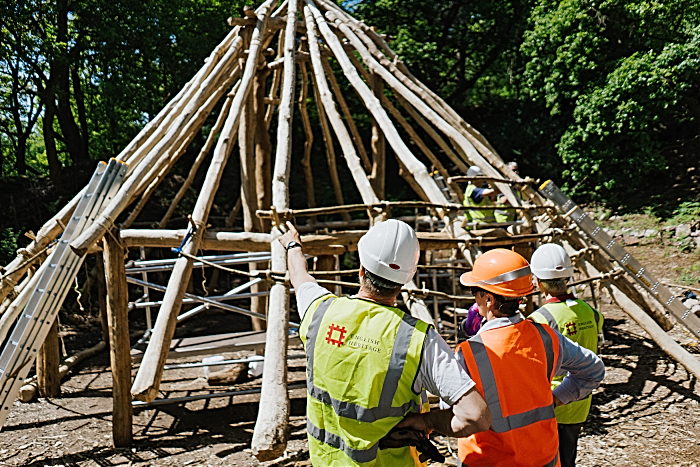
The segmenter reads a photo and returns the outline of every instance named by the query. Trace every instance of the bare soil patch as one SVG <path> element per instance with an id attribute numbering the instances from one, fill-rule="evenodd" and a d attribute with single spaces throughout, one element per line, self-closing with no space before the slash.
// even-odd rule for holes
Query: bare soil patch
<path id="1" fill-rule="evenodd" d="M 114 465 L 163 466 L 169 465 L 186 466 L 226 465 L 247 466 L 309 466 L 305 427 L 305 389 L 292 390 L 290 441 L 285 458 L 261 464 L 251 455 L 249 448 L 258 408 L 259 395 L 255 394 L 136 409 L 134 413 L 135 444 L 130 449 L 113 449 L 111 438 L 111 378 L 107 353 L 102 353 L 85 363 L 64 381 L 62 397 L 53 400 L 42 399 L 26 404 L 16 402 L 0 435 L 0 465 L 55 466 L 110 466 Z M 594 406 L 579 444 L 579 466 L 638 466 L 661 465 L 697 467 L 700 463 L 700 386 L 696 380 L 658 348 L 642 329 L 604 296 L 599 297 L 600 307 L 606 317 L 605 332 L 609 343 L 602 355 L 607 368 L 606 378 L 594 396 Z M 680 251 L 671 245 L 651 239 L 629 249 L 659 278 L 674 282 L 694 264 L 700 262 L 699 250 Z M 208 385 L 202 374 L 202 368 L 166 371 L 161 391 L 163 397 L 178 397 L 260 387 L 260 377 L 233 387 Z M 101 333 L 93 321 L 78 326 L 77 322 L 64 329 L 70 338 L 69 347 L 90 346 Z M 188 323 L 189 331 L 203 332 L 211 326 L 224 333 L 239 326 L 223 324 L 230 315 L 212 312 Z M 677 325 L 670 334 L 693 352 L 700 354 L 699 341 Z M 290 363 L 290 382 L 301 382 L 304 378 L 304 359 Z M 443 450 L 449 457 L 445 437 L 436 437 Z M 251 354 L 246 352 L 226 356 L 237 357 Z M 456 465 L 454 459 L 448 459 L 447 465 Z"/>

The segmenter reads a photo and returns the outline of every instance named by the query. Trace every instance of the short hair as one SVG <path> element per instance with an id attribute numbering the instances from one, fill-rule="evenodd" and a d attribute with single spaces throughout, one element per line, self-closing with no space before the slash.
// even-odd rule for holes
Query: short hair
<path id="1" fill-rule="evenodd" d="M 370 293 L 378 298 L 391 298 L 397 296 L 403 285 L 380 277 L 364 268 L 364 277 L 362 280 L 362 284 Z"/>
<path id="2" fill-rule="evenodd" d="M 543 293 L 553 296 L 563 295 L 567 293 L 568 288 L 567 283 L 567 279 L 563 278 L 559 278 L 555 279 L 538 279 L 540 284 L 540 288 Z"/>
<path id="3" fill-rule="evenodd" d="M 499 314 L 509 317 L 515 315 L 519 310 L 520 301 L 522 297 L 506 297 L 478 287 L 471 287 L 472 295 L 476 296 L 477 293 L 490 294 L 494 297 L 494 306 Z"/>

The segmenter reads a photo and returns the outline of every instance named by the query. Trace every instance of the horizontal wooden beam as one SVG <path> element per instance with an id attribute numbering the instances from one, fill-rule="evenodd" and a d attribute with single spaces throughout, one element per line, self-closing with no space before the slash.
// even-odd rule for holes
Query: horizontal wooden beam
<path id="1" fill-rule="evenodd" d="M 472 244 L 490 246 L 506 246 L 530 242 L 537 239 L 551 236 L 551 234 L 534 234 L 494 237 L 450 238 L 447 234 L 440 232 L 417 232 L 421 250 L 439 250 L 457 248 L 464 244 Z M 270 251 L 270 244 L 275 238 L 272 234 L 243 232 L 225 232 L 209 230 L 202 236 L 202 250 L 239 251 L 257 252 Z M 305 253 L 313 256 L 335 254 L 341 254 L 347 251 L 356 251 L 358 241 L 366 233 L 365 229 L 327 234 L 309 234 L 301 237 Z M 126 247 L 169 248 L 179 247 L 187 232 L 186 230 L 151 230 L 127 229 L 121 231 L 121 240 Z"/>
<path id="2" fill-rule="evenodd" d="M 529 177 L 524 178 L 526 179 L 515 180 L 482 176 L 455 176 L 447 178 L 447 183 L 456 182 L 496 182 L 505 184 L 510 185 L 520 186 L 533 184 L 537 182 L 536 180 Z"/>

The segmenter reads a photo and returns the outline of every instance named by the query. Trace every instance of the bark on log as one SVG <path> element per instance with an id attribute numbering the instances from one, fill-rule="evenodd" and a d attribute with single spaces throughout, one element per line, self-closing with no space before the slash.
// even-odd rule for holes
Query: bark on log
<path id="1" fill-rule="evenodd" d="M 272 285 L 269 297 L 268 328 L 266 333 L 265 362 L 258 415 L 251 444 L 252 451 L 258 460 L 265 461 L 277 458 L 285 451 L 287 445 L 289 413 L 289 399 L 287 389 L 287 351 L 289 312 L 289 291 L 287 283 L 276 283 Z M 297 12 L 297 2 L 292 0 L 288 4 L 288 21 L 285 33 L 284 51 L 285 62 L 277 137 L 277 146 L 272 187 L 272 204 L 281 209 L 288 209 L 289 205 L 288 181 L 290 173 L 291 147 L 291 130 L 295 82 L 294 46 Z M 276 240 L 272 240 L 271 249 L 271 268 L 274 272 L 287 273 L 286 250 Z M 276 224 L 273 229 L 272 236 L 281 234 Z"/>
<path id="2" fill-rule="evenodd" d="M 67 375 L 70 370 L 81 362 L 93 356 L 102 351 L 107 347 L 104 341 L 102 341 L 92 347 L 83 350 L 69 357 L 60 365 L 58 373 L 59 375 L 59 380 L 61 380 Z M 37 385 L 36 376 L 25 381 L 25 383 L 21 388 L 18 397 L 19 400 L 26 403 L 31 401 L 37 395 Z"/>
<path id="3" fill-rule="evenodd" d="M 403 141 L 376 97 L 360 77 L 357 71 L 350 61 L 340 42 L 330 28 L 312 0 L 306 0 L 305 15 L 312 15 L 324 39 L 334 54 L 353 87 L 358 91 L 365 105 L 377 121 L 395 153 L 418 182 L 424 192 L 431 201 L 440 204 L 445 204 L 447 200 L 428 172 L 426 168 L 411 152 Z M 307 18 L 307 32 L 309 28 L 309 22 Z"/>
<path id="4" fill-rule="evenodd" d="M 342 111 L 351 133 L 366 172 L 371 173 L 372 169 L 372 165 L 363 142 L 348 106 L 337 82 L 335 75 L 327 57 L 324 57 L 323 64 L 324 70 L 329 82 L 334 95 Z"/>
<path id="5" fill-rule="evenodd" d="M 375 193 L 356 153 L 349 134 L 335 106 L 326 78 L 323 62 L 319 48 L 314 20 L 311 15 L 305 15 L 307 27 L 307 34 L 309 41 L 309 50 L 313 70 L 317 101 L 320 100 L 332 125 L 342 149 L 347 163 L 357 187 L 363 200 L 366 204 L 375 203 L 380 200 Z M 332 146 L 332 140 L 329 135 L 327 143 Z"/>
<path id="6" fill-rule="evenodd" d="M 38 353 L 36 365 L 38 390 L 41 397 L 50 398 L 59 397 L 61 393 L 59 369 L 60 360 L 58 326 L 58 320 L 56 319 L 48 332 L 45 340 Z"/>
<path id="7" fill-rule="evenodd" d="M 307 200 L 307 204 L 310 209 L 316 207 L 315 194 L 313 179 L 313 173 L 311 165 L 311 153 L 313 142 L 313 134 L 306 104 L 308 93 L 308 73 L 305 63 L 300 63 L 301 85 L 301 91 L 299 99 L 299 107 L 305 135 L 304 148 L 304 155 L 302 159 L 302 165 L 304 170 L 306 186 Z M 311 221 L 315 221 L 314 217 Z"/>
<path id="8" fill-rule="evenodd" d="M 267 0 L 259 9 L 260 18 L 254 31 L 249 50 L 249 59 L 246 63 L 240 87 L 233 100 L 230 113 L 222 131 L 222 136 L 218 141 L 201 192 L 194 209 L 192 218 L 197 230 L 183 250 L 189 255 L 195 255 L 200 247 L 201 239 L 215 194 L 220 182 L 223 170 L 231 151 L 231 137 L 238 127 L 241 107 L 249 95 L 260 49 L 261 37 L 264 31 L 268 12 L 275 0 Z M 164 364 L 166 360 L 185 290 L 183 285 L 188 283 L 191 275 L 192 261 L 183 256 L 176 263 L 170 278 L 165 296 L 155 324 L 151 340 L 144 354 L 143 360 L 132 387 L 132 394 L 141 401 L 150 402 L 156 397 L 162 376 Z"/>
<path id="9" fill-rule="evenodd" d="M 125 447 L 131 445 L 133 440 L 132 427 L 132 409 L 130 389 L 131 383 L 131 368 L 130 347 L 128 323 L 128 289 L 126 281 L 124 258 L 124 249 L 120 243 L 114 239 L 112 235 L 106 235 L 103 240 L 105 280 L 106 284 L 106 310 L 108 325 L 111 369 L 113 382 L 113 404 L 112 425 L 113 443 L 115 447 Z"/>

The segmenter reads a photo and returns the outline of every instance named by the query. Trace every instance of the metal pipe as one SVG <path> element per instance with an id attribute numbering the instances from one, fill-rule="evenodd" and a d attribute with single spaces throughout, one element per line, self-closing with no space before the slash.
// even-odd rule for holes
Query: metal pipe
<path id="1" fill-rule="evenodd" d="M 177 319 L 178 322 L 181 322 L 193 316 L 206 309 L 207 309 L 207 305 L 201 305 L 179 315 Z M 225 295 L 234 295 L 260 282 L 263 278 L 254 278 L 254 279 L 235 288 L 226 293 Z"/>
<path id="2" fill-rule="evenodd" d="M 249 298 L 259 296 L 265 296 L 269 295 L 269 291 L 262 292 L 238 294 L 230 296 L 226 295 L 214 296 L 205 297 L 211 300 L 218 301 L 241 299 Z M 145 308 L 155 306 L 159 306 L 164 302 L 160 301 L 153 301 L 151 302 L 143 302 L 134 304 L 133 308 Z M 199 302 L 192 299 L 186 298 L 182 300 L 182 304 L 190 304 L 194 302 Z"/>
<path id="3" fill-rule="evenodd" d="M 193 368 L 209 366 L 221 366 L 240 363 L 247 363 L 259 361 L 265 361 L 263 356 L 254 355 L 243 359 L 225 360 L 208 363 L 197 362 L 174 365 L 165 365 L 164 370 Z M 305 358 L 305 354 L 289 355 L 287 360 Z"/>

